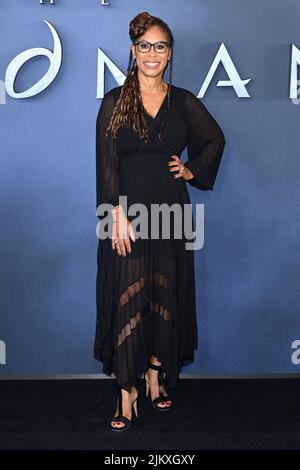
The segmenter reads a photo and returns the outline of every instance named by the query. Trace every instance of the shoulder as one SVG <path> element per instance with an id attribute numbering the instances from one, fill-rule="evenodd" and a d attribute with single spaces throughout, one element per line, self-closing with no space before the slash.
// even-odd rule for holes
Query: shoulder
<path id="1" fill-rule="evenodd" d="M 122 86 L 118 86 L 111 89 L 105 93 L 104 98 L 118 98 L 122 89 Z"/>
<path id="2" fill-rule="evenodd" d="M 172 85 L 175 94 L 186 104 L 197 104 L 200 106 L 204 106 L 201 100 L 191 91 L 185 88 Z"/>
<path id="3" fill-rule="evenodd" d="M 187 111 L 194 110 L 192 109 L 202 110 L 206 109 L 205 105 L 203 103 L 200 98 L 199 98 L 191 91 L 185 88 L 176 86 L 173 86 L 174 94 L 175 95 L 177 96 L 179 101 L 180 101 Z"/>
<path id="4" fill-rule="evenodd" d="M 121 86 L 118 86 L 114 87 L 108 91 L 105 95 L 111 95 L 116 96 L 120 94 L 122 88 L 122 84 Z"/>
<path id="5" fill-rule="evenodd" d="M 172 85 L 172 87 L 174 91 L 177 95 L 183 98 L 187 98 L 192 97 L 198 99 L 195 95 L 194 93 L 187 89 L 182 87 L 177 87 L 179 86 Z"/>
<path id="6" fill-rule="evenodd" d="M 120 93 L 122 86 L 118 86 L 113 88 L 106 92 L 100 102 L 98 114 L 98 117 L 100 120 L 103 115 L 111 115 L 115 106 Z"/>
<path id="7" fill-rule="evenodd" d="M 111 89 L 105 93 L 102 99 L 102 102 L 106 104 L 115 104 L 115 103 L 119 96 L 122 88 L 122 86 L 118 86 Z"/>

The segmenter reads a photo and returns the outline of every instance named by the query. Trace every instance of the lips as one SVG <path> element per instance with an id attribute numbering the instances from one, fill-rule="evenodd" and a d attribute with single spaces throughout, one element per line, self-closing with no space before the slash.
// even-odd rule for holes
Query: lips
<path id="1" fill-rule="evenodd" d="M 152 61 L 154 62 L 149 61 L 145 61 L 147 62 L 144 62 L 144 65 L 149 68 L 156 68 L 158 67 L 160 63 L 155 61 L 156 62 Z"/>

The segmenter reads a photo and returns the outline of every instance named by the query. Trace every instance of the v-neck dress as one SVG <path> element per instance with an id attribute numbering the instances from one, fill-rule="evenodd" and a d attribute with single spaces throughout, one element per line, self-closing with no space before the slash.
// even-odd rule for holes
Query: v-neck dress
<path id="1" fill-rule="evenodd" d="M 179 373 L 183 366 L 193 362 L 198 343 L 195 291 L 194 251 L 186 248 L 186 242 L 192 242 L 184 232 L 183 220 L 170 217 L 171 223 L 170 236 L 166 239 L 161 222 L 158 235 L 151 237 L 151 208 L 153 204 L 170 206 L 174 204 L 183 209 L 191 206 L 187 183 L 201 190 L 212 190 L 221 160 L 225 143 L 223 131 L 202 102 L 189 90 L 171 85 L 169 114 L 160 141 L 159 131 L 167 112 L 167 94 L 163 100 L 157 114 L 153 116 L 143 109 L 150 135 L 150 142 L 146 143 L 139 138 L 138 132 L 125 127 L 119 128 L 115 140 L 109 135 L 105 141 L 105 132 L 122 87 L 116 87 L 107 92 L 101 102 L 96 124 L 96 205 L 107 203 L 118 205 L 120 195 L 127 196 L 127 211 L 134 203 L 141 203 L 148 209 L 147 216 L 149 238 L 137 238 L 135 242 L 130 240 L 132 251 L 124 257 L 117 254 L 117 250 L 112 250 L 110 238 L 98 239 L 97 262 L 96 295 L 97 314 L 94 347 L 94 357 L 103 363 L 103 372 L 108 375 L 115 374 L 117 385 L 129 391 L 146 370 L 150 357 L 155 355 L 161 363 L 170 388 L 176 387 Z M 172 155 L 180 156 L 186 146 L 188 159 L 185 164 L 195 176 L 186 182 L 182 177 L 174 178 L 175 173 L 169 170 L 168 162 L 174 161 Z M 178 222 L 182 229 L 182 237 L 176 239 L 175 226 Z M 140 213 L 127 214 L 128 221 L 133 221 Z M 98 215 L 101 225 L 103 216 Z"/>

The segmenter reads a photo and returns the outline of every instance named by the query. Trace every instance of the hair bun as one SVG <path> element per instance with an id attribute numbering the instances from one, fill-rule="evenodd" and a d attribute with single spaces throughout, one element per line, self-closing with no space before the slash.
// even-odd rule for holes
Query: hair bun
<path id="1" fill-rule="evenodd" d="M 145 31 L 151 26 L 154 19 L 154 17 L 147 12 L 142 12 L 135 16 L 131 21 L 129 25 L 129 35 L 132 41 L 138 37 L 144 34 Z"/>

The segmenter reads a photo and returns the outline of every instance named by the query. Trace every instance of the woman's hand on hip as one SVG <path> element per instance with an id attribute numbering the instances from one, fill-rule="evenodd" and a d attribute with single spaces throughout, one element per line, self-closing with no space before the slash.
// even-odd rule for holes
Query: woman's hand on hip
<path id="1" fill-rule="evenodd" d="M 175 179 L 183 177 L 182 178 L 187 181 L 193 178 L 194 176 L 190 170 L 181 162 L 180 158 L 176 155 L 172 155 L 173 161 L 169 161 L 168 163 L 170 172 L 173 172 L 177 171 L 179 172 L 173 175 Z"/>

